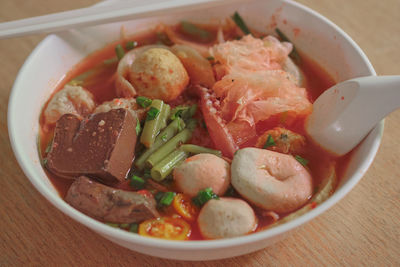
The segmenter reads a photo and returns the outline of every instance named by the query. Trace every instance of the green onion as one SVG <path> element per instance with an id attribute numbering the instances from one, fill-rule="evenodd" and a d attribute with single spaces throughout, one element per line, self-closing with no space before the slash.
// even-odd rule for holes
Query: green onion
<path id="1" fill-rule="evenodd" d="M 118 58 L 116 57 L 112 57 L 114 58 L 107 59 L 103 61 L 103 64 L 106 65 L 110 65 L 118 62 Z"/>
<path id="2" fill-rule="evenodd" d="M 173 120 L 174 120 L 179 117 L 180 118 L 184 119 L 182 120 L 186 120 L 190 119 L 196 112 L 197 110 L 197 104 L 195 104 L 191 106 L 178 106 L 174 108 L 171 112 L 171 116 L 170 119 Z"/>
<path id="3" fill-rule="evenodd" d="M 147 113 L 146 120 L 146 121 L 150 121 L 153 120 L 159 115 L 160 111 L 161 110 L 156 109 L 158 108 L 151 107 Z"/>
<path id="4" fill-rule="evenodd" d="M 157 32 L 157 36 L 158 42 L 156 43 L 163 44 L 169 46 L 173 45 L 174 44 L 169 38 L 167 34 L 163 32 Z"/>
<path id="5" fill-rule="evenodd" d="M 265 143 L 263 147 L 263 149 L 265 149 L 271 146 L 275 146 L 276 144 L 274 140 L 270 134 L 269 134 Z"/>
<path id="6" fill-rule="evenodd" d="M 110 226 L 115 228 L 119 228 L 119 224 L 115 223 L 111 223 L 107 222 L 106 224 Z"/>
<path id="7" fill-rule="evenodd" d="M 301 157 L 302 156 L 296 155 L 295 154 L 295 159 L 301 164 L 304 166 L 306 166 L 308 164 L 309 160 L 306 159 Z"/>
<path id="8" fill-rule="evenodd" d="M 125 52 L 123 48 L 119 43 L 115 48 L 115 52 L 117 56 L 118 60 L 121 60 L 125 54 Z"/>
<path id="9" fill-rule="evenodd" d="M 152 104 L 152 100 L 146 97 L 142 96 L 138 96 L 136 99 L 136 101 L 141 107 L 146 108 Z"/>
<path id="10" fill-rule="evenodd" d="M 214 61 L 216 59 L 212 56 L 209 56 L 205 58 L 210 61 Z"/>
<path id="11" fill-rule="evenodd" d="M 46 154 L 50 152 L 52 146 L 53 140 L 51 140 L 48 144 L 45 150 L 45 152 Z"/>
<path id="12" fill-rule="evenodd" d="M 176 194 L 175 192 L 165 192 L 159 202 L 159 204 L 165 206 L 169 206 L 172 202 Z"/>
<path id="13" fill-rule="evenodd" d="M 167 139 L 167 134 L 163 134 L 161 137 L 161 140 L 165 142 L 169 139 Z"/>
<path id="14" fill-rule="evenodd" d="M 203 41 L 207 41 L 211 36 L 211 33 L 205 30 L 200 28 L 194 24 L 186 21 L 182 21 L 181 24 L 181 28 L 182 32 L 193 37 L 196 37 Z"/>
<path id="15" fill-rule="evenodd" d="M 136 189 L 143 189 L 146 182 L 144 179 L 135 175 L 133 175 L 130 179 L 130 186 L 135 188 Z"/>
<path id="16" fill-rule="evenodd" d="M 154 197 L 157 203 L 160 202 L 160 201 L 164 194 L 164 192 L 160 192 L 162 191 L 158 192 L 154 195 Z"/>
<path id="17" fill-rule="evenodd" d="M 189 119 L 186 125 L 186 128 L 190 130 L 194 130 L 196 128 L 197 124 L 197 120 L 195 119 Z"/>
<path id="18" fill-rule="evenodd" d="M 201 207 L 202 206 L 208 201 L 212 199 L 219 199 L 219 197 L 213 192 L 212 188 L 207 188 L 203 190 L 200 190 L 197 195 L 193 198 L 192 197 L 192 202 L 197 206 Z"/>
<path id="19" fill-rule="evenodd" d="M 138 233 L 138 224 L 136 223 L 132 223 L 129 228 L 129 232 L 136 233 Z"/>
<path id="20" fill-rule="evenodd" d="M 145 169 L 143 172 L 143 176 L 146 178 L 151 178 L 151 174 L 150 169 Z"/>
<path id="21" fill-rule="evenodd" d="M 69 83 L 68 81 L 68 85 L 75 86 L 81 86 L 83 85 L 83 81 L 81 80 L 76 80 L 75 79 L 71 80 Z"/>
<path id="22" fill-rule="evenodd" d="M 124 223 L 119 225 L 121 229 L 122 228 L 126 228 L 125 229 L 129 227 L 130 225 L 128 223 Z"/>
<path id="23" fill-rule="evenodd" d="M 133 49 L 133 48 L 137 47 L 138 43 L 135 41 L 128 41 L 125 46 L 126 49 L 129 50 Z"/>
<path id="24" fill-rule="evenodd" d="M 139 120 L 137 117 L 136 131 L 137 137 L 140 133 L 141 131 L 141 125 Z"/>
<path id="25" fill-rule="evenodd" d="M 235 12 L 233 16 L 232 17 L 233 20 L 236 24 L 243 32 L 243 33 L 247 35 L 247 34 L 251 34 L 251 32 L 238 12 Z"/>
<path id="26" fill-rule="evenodd" d="M 207 126 L 204 120 L 202 120 L 201 123 L 202 129 L 203 127 L 206 131 L 207 129 L 208 131 Z"/>
<path id="27" fill-rule="evenodd" d="M 236 197 L 237 195 L 234 188 L 230 185 L 229 186 L 227 190 L 224 195 L 224 196 L 229 197 Z"/>
<path id="28" fill-rule="evenodd" d="M 299 55 L 294 45 L 293 46 L 293 48 L 290 54 L 288 55 L 296 62 L 294 63 L 300 64 L 301 60 Z M 293 44 L 281 30 L 277 28 L 275 28 L 275 32 L 277 33 L 279 37 L 282 41 L 289 42 Z"/>
<path id="29" fill-rule="evenodd" d="M 46 158 L 45 157 L 42 161 L 43 166 L 46 166 L 47 165 L 48 159 Z"/>

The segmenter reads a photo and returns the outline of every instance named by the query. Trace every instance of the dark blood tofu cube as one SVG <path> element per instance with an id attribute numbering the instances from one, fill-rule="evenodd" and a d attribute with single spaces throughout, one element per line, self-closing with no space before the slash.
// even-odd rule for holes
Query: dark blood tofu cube
<path id="1" fill-rule="evenodd" d="M 136 120 L 129 111 L 122 109 L 114 109 L 108 112 L 93 114 L 82 120 L 76 116 L 71 114 L 65 114 L 57 121 L 52 145 L 50 151 L 47 156 L 47 162 L 46 166 L 49 171 L 57 175 L 69 178 L 75 178 L 81 175 L 85 175 L 96 178 L 106 183 L 111 183 L 124 180 L 129 170 L 134 158 L 134 152 L 137 138 L 136 133 Z"/>
<path id="2" fill-rule="evenodd" d="M 96 182 L 86 177 L 82 176 L 74 181 L 70 187 L 65 198 L 67 203 L 89 216 L 106 222 L 119 223 L 138 223 L 148 219 L 160 216 L 156 209 L 156 202 L 151 193 L 143 194 L 136 192 L 125 191 L 104 185 Z"/>

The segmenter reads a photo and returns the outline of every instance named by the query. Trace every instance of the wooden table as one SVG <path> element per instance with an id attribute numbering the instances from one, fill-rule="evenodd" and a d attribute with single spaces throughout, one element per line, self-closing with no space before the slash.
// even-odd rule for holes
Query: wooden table
<path id="1" fill-rule="evenodd" d="M 379 266 L 400 264 L 400 110 L 391 114 L 386 120 L 383 140 L 376 158 L 366 175 L 350 194 L 338 204 L 282 241 L 273 246 L 249 255 L 223 260 L 197 263 L 166 260 L 143 255 L 121 247 L 103 238 L 69 218 L 51 205 L 36 191 L 20 169 L 11 150 L 6 123 L 7 103 L 11 88 L 18 71 L 25 59 L 45 35 L 38 35 L 0 41 L 0 222 L 0 266 L 36 265 L 37 266 L 72 265 L 171 266 L 210 266 L 323 265 Z M 363 48 L 379 75 L 400 74 L 400 0 L 377 1 L 373 0 L 338 0 L 332 1 L 298 0 L 302 3 L 316 10 L 334 22 L 350 35 Z M 88 6 L 98 1 L 94 0 L 49 1 L 45 0 L 0 0 L 0 21 L 6 21 Z"/>

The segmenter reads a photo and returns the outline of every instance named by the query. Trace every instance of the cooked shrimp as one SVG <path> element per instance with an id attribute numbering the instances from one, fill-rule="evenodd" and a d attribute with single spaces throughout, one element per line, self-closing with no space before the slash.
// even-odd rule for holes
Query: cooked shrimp
<path id="1" fill-rule="evenodd" d="M 118 66 L 117 73 L 116 86 L 118 95 L 124 97 L 132 97 L 137 95 L 141 95 L 156 99 L 161 99 L 165 101 L 170 101 L 179 96 L 189 83 L 189 77 L 184 67 L 179 59 L 170 51 L 168 47 L 160 46 L 144 46 L 133 50 L 124 56 L 121 60 Z"/>
<path id="2" fill-rule="evenodd" d="M 209 61 L 193 48 L 185 45 L 175 45 L 171 47 L 171 51 L 178 57 L 184 66 L 189 75 L 190 79 L 190 83 L 193 85 L 201 85 L 210 88 L 214 85 L 215 79 L 213 70 Z"/>
<path id="3" fill-rule="evenodd" d="M 187 159 L 180 165 L 174 169 L 173 176 L 176 185 L 180 191 L 190 196 L 196 196 L 199 191 L 209 187 L 211 187 L 214 193 L 218 195 L 223 195 L 226 191 L 230 183 L 230 166 L 228 162 L 212 154 L 198 154 Z"/>
<path id="4" fill-rule="evenodd" d="M 104 112 L 108 112 L 112 109 L 124 108 L 130 111 L 132 115 L 133 115 L 135 119 L 136 117 L 141 121 L 145 119 L 146 114 L 146 110 L 142 108 L 136 103 L 136 99 L 132 98 L 116 98 L 112 100 L 104 102 L 100 105 L 95 108 L 94 113 Z"/>
<path id="5" fill-rule="evenodd" d="M 269 136 L 273 141 L 267 149 L 286 154 L 297 154 L 301 153 L 306 143 L 305 137 L 301 135 L 287 129 L 279 127 L 276 127 L 272 129 L 267 131 L 263 135 L 258 138 L 257 142 L 256 147 L 260 148 L 264 148 L 265 145 L 268 140 Z"/>
<path id="6" fill-rule="evenodd" d="M 257 226 L 257 219 L 253 210 L 246 202 L 240 199 L 230 198 L 222 198 L 218 199 L 213 199 L 208 201 L 201 210 L 198 219 L 198 223 L 200 231 L 204 238 L 213 239 L 233 237 L 247 234 L 253 231 Z"/>
<path id="7" fill-rule="evenodd" d="M 56 122 L 62 115 L 69 113 L 80 116 L 85 116 L 91 113 L 95 107 L 95 103 L 93 99 L 93 95 L 91 93 L 80 86 L 76 86 L 66 85 L 65 87 L 54 95 L 48 104 L 44 112 L 44 116 L 46 124 L 52 124 Z"/>
<path id="8" fill-rule="evenodd" d="M 243 197 L 253 204 L 262 208 L 280 213 L 290 212 L 299 208 L 307 202 L 312 194 L 312 178 L 308 171 L 292 156 L 258 148 L 246 148 L 238 150 L 233 160 L 231 169 L 232 175 L 232 185 Z"/>

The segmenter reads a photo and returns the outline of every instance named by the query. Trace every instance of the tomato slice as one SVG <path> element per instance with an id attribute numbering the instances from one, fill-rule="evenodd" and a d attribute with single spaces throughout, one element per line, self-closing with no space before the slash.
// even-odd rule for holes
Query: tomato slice
<path id="1" fill-rule="evenodd" d="M 178 193 L 174 198 L 173 202 L 173 206 L 177 213 L 189 221 L 194 221 L 197 216 L 199 209 L 198 207 L 192 204 L 191 199 L 188 195 L 183 195 L 185 194 Z"/>
<path id="2" fill-rule="evenodd" d="M 162 217 L 160 218 L 152 219 L 142 222 L 139 226 L 138 233 L 143 236 L 173 240 L 187 240 L 191 232 L 191 228 L 189 224 L 180 218 Z"/>
<path id="3" fill-rule="evenodd" d="M 197 86 L 197 89 L 200 96 L 201 102 L 201 108 L 207 128 L 211 138 L 217 149 L 221 151 L 226 157 L 232 158 L 236 150 L 238 150 L 238 147 L 228 129 L 222 119 L 218 114 L 218 110 L 213 106 L 214 98 L 215 98 L 208 89 L 203 87 Z"/>

